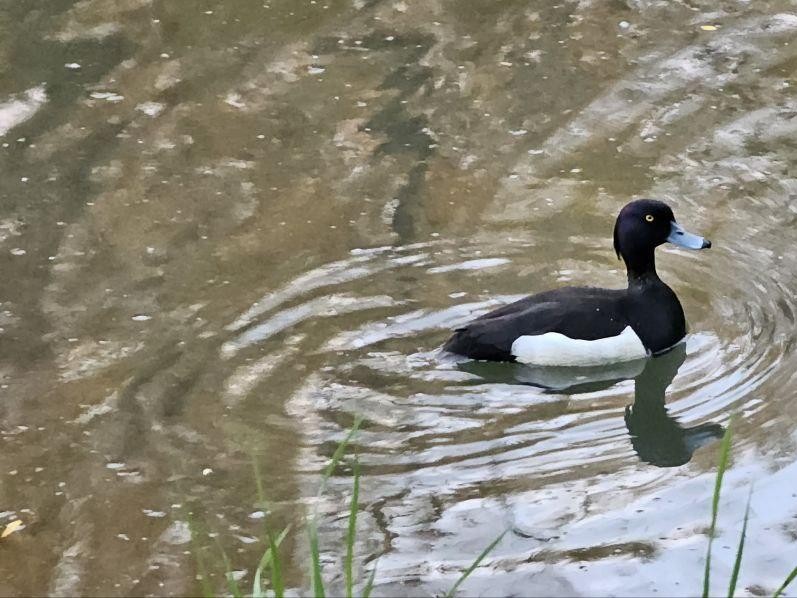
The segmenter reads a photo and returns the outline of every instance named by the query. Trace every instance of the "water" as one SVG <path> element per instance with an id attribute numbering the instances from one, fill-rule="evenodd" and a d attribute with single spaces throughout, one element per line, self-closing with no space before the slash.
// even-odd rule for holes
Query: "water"
<path id="1" fill-rule="evenodd" d="M 300 523 L 307 508 L 318 508 L 326 574 L 339 589 L 347 501 L 351 490 L 350 462 L 315 499 L 322 467 L 359 413 L 366 420 L 353 445 L 363 470 L 358 567 L 363 575 L 378 561 L 377 595 L 436 594 L 447 590 L 473 558 L 504 528 L 511 531 L 461 590 L 466 594 L 693 595 L 700 587 L 718 436 L 737 412 L 733 467 L 727 476 L 715 556 L 715 591 L 725 591 L 749 485 L 756 484 L 739 593 L 772 592 L 797 562 L 795 315 L 797 150 L 795 146 L 797 19 L 792 2 L 514 2 L 305 1 L 167 3 L 83 1 L 8 3 L 0 9 L 0 172 L 0 258 L 5 276 L 0 295 L 0 525 L 20 518 L 26 526 L 0 543 L 0 594 L 169 594 L 198 592 L 186 511 L 224 546 L 245 584 L 251 582 L 262 521 L 251 464 L 253 454 L 261 465 L 273 525 Z M 453 326 L 513 298 L 564 284 L 623 285 L 625 276 L 610 247 L 616 211 L 631 197 L 665 198 L 686 227 L 713 240 L 710 252 L 659 251 L 659 272 L 681 297 L 691 329 L 684 348 L 626 371 L 594 372 L 578 380 L 510 365 L 456 364 L 435 354 Z M 305 537 L 297 532 L 284 543 L 289 586 L 307 589 Z M 221 563 L 214 562 L 212 583 L 222 590 Z"/>

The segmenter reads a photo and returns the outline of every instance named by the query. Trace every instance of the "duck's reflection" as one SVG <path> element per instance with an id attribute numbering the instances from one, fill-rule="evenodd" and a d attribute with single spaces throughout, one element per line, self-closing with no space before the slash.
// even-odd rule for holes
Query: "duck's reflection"
<path id="1" fill-rule="evenodd" d="M 516 364 L 511 367 L 511 374 L 516 382 L 536 386 L 558 394 L 575 394 L 596 391 L 607 388 L 620 381 L 631 379 L 635 380 L 634 403 L 625 408 L 625 420 L 633 448 L 642 461 L 661 467 L 679 466 L 688 462 L 696 449 L 722 436 L 725 430 L 719 424 L 709 423 L 686 428 L 668 413 L 665 401 L 666 391 L 686 358 L 685 344 L 681 343 L 665 354 L 654 358 L 599 368 L 542 368 Z M 464 369 L 487 379 L 495 380 L 506 377 L 506 364 L 479 362 L 470 362 L 459 365 Z"/>
<path id="2" fill-rule="evenodd" d="M 681 426 L 675 418 L 669 415 L 665 403 L 665 393 L 686 357 L 685 344 L 680 344 L 668 353 L 649 360 L 645 368 L 635 379 L 635 396 L 634 403 L 626 407 L 625 420 L 634 449 L 643 461 L 662 467 L 670 467 L 682 465 L 688 462 L 696 449 L 723 435 L 724 428 L 715 422 L 689 427 Z"/>

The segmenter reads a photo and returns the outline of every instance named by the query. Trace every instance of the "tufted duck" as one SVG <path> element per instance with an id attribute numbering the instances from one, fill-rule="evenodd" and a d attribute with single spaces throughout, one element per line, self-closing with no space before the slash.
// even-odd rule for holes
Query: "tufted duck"
<path id="1" fill-rule="evenodd" d="M 643 199 L 630 202 L 619 213 L 614 230 L 614 247 L 618 257 L 623 259 L 627 267 L 628 288 L 615 290 L 589 287 L 568 287 L 545 292 L 525 298 L 488 313 L 457 329 L 444 346 L 444 350 L 479 360 L 512 361 L 544 366 L 590 366 L 635 360 L 666 351 L 684 338 L 686 331 L 684 314 L 677 296 L 656 274 L 654 248 L 666 242 L 690 249 L 703 249 L 711 247 L 710 241 L 686 231 L 676 222 L 671 208 L 661 201 Z"/>

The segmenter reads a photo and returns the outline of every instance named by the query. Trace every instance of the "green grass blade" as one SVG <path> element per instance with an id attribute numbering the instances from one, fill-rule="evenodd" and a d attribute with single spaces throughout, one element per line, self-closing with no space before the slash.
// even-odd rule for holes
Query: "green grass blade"
<path id="1" fill-rule="evenodd" d="M 704 575 L 703 592 L 703 598 L 708 598 L 709 594 L 711 558 L 711 551 L 715 533 L 722 482 L 728 465 L 732 440 L 732 431 L 733 417 L 729 422 L 721 444 L 720 456 L 716 478 L 712 504 L 712 514 L 707 551 Z"/>
<path id="2" fill-rule="evenodd" d="M 336 449 L 329 463 L 325 469 L 322 476 L 318 492 L 318 495 L 322 494 L 326 486 L 327 481 L 334 471 L 339 463 L 348 444 L 359 428 L 363 420 L 362 416 L 357 416 L 350 431 Z"/>
<path id="3" fill-rule="evenodd" d="M 749 493 L 744 516 L 743 526 L 740 537 L 739 545 L 737 551 L 733 570 L 729 586 L 728 595 L 729 598 L 733 598 L 737 583 L 742 560 L 750 509 L 750 505 L 752 496 L 752 485 Z"/>
<path id="4" fill-rule="evenodd" d="M 271 574 L 271 583 L 274 593 L 275 598 L 283 598 L 284 594 L 284 584 L 282 576 L 280 559 L 279 558 L 278 546 L 272 534 L 268 531 L 269 548 L 271 552 L 270 566 Z"/>
<path id="5" fill-rule="evenodd" d="M 452 598 L 456 592 L 458 588 L 470 575 L 479 565 L 482 561 L 495 547 L 503 538 L 507 531 L 505 530 L 486 548 L 482 552 L 470 566 L 460 577 L 454 585 L 446 595 L 446 598 Z"/>
<path id="6" fill-rule="evenodd" d="M 277 549 L 288 533 L 291 526 L 287 526 L 274 540 L 267 523 L 264 523 L 265 536 L 269 545 L 264 552 L 259 562 L 254 575 L 252 594 L 252 598 L 263 598 L 265 594 L 263 589 L 262 580 L 263 571 L 267 568 L 271 571 L 271 584 L 276 594 L 276 598 L 279 598 L 284 591 L 281 572 L 282 568 Z M 268 503 L 265 497 L 265 493 L 260 470 L 256 455 L 251 453 L 252 465 L 258 500 L 256 505 L 265 510 L 268 510 Z M 278 594 L 277 588 L 282 588 Z"/>
<path id="7" fill-rule="evenodd" d="M 774 593 L 773 598 L 777 598 L 782 595 L 782 594 L 794 579 L 797 578 L 797 567 L 795 567 L 787 577 L 786 579 L 779 589 Z"/>
<path id="8" fill-rule="evenodd" d="M 277 598 L 281 596 L 277 591 L 278 584 L 281 588 L 282 593 L 284 593 L 284 587 L 281 574 L 282 568 L 279 558 L 278 549 L 282 542 L 290 531 L 291 527 L 289 524 L 275 539 L 268 529 L 266 530 L 269 546 L 264 552 L 255 571 L 252 594 L 253 598 L 263 598 L 264 594 L 261 580 L 263 571 L 267 568 L 271 571 L 271 582 Z"/>
<path id="9" fill-rule="evenodd" d="M 319 547 L 317 530 L 315 517 L 307 523 L 312 562 L 311 576 L 312 580 L 313 595 L 317 598 L 325 598 L 325 593 L 321 570 Z"/>
<path id="10" fill-rule="evenodd" d="M 214 592 L 209 580 L 208 571 L 203 554 L 203 549 L 199 541 L 199 531 L 190 513 L 186 513 L 186 518 L 189 528 L 192 547 L 197 567 L 197 571 L 200 577 L 200 582 L 202 594 L 204 598 L 214 598 Z"/>
<path id="11" fill-rule="evenodd" d="M 237 582 L 233 576 L 233 570 L 229 559 L 220 542 L 216 539 L 216 543 L 221 554 L 225 567 L 225 577 L 230 594 L 235 598 L 243 598 L 243 594 L 240 589 Z"/>
<path id="12" fill-rule="evenodd" d="M 375 577 L 377 569 L 377 563 L 375 562 L 370 575 L 367 582 L 362 594 L 362 598 L 370 598 L 371 593 L 374 586 Z"/>
<path id="13" fill-rule="evenodd" d="M 256 456 L 253 452 L 251 455 L 254 476 L 259 506 L 265 510 L 267 507 L 267 502 L 265 498 L 264 485 L 263 487 L 262 477 Z"/>
<path id="14" fill-rule="evenodd" d="M 318 541 L 317 524 L 315 511 L 313 517 L 306 523 L 308 531 L 312 562 L 311 564 L 312 568 L 311 573 L 313 592 L 316 598 L 325 598 L 325 592 L 321 570 L 320 555 Z M 324 491 L 328 480 L 335 470 L 341 459 L 350 441 L 358 430 L 363 420 L 362 416 L 356 416 L 352 427 L 344 439 L 339 443 L 322 475 L 317 494 L 319 498 Z"/>
<path id="15" fill-rule="evenodd" d="M 354 467 L 354 474 L 353 487 L 346 540 L 347 550 L 345 560 L 345 572 L 346 594 L 347 598 L 353 598 L 353 560 L 354 546 L 356 535 L 356 524 L 359 506 L 359 483 L 360 471 L 358 459 L 355 456 Z"/>
<path id="16" fill-rule="evenodd" d="M 233 598 L 243 598 L 243 595 L 237 582 L 233 576 L 233 570 L 228 570 L 225 574 L 226 579 L 227 583 L 228 589 Z"/>
<path id="17" fill-rule="evenodd" d="M 252 598 L 265 598 L 266 594 L 263 588 L 262 579 L 262 573 L 265 568 L 270 565 L 271 557 L 271 548 L 269 547 L 264 552 L 255 571 L 252 589 Z"/>

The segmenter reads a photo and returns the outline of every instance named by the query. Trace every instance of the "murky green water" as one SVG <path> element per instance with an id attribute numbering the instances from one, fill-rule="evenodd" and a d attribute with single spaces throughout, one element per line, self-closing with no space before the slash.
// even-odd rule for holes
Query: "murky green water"
<path id="1" fill-rule="evenodd" d="M 0 288 L 0 526 L 20 518 L 26 527 L 0 542 L 0 594 L 175 594 L 198 592 L 185 515 L 187 508 L 219 539 L 248 585 L 262 545 L 251 454 L 261 463 L 274 526 L 300 520 L 314 503 L 323 515 L 320 533 L 327 575 L 339 585 L 351 476 L 344 470 L 316 502 L 320 470 L 359 413 L 366 419 L 354 446 L 363 468 L 358 565 L 364 576 L 378 560 L 376 595 L 440 594 L 503 528 L 508 536 L 462 588 L 468 595 L 694 595 L 700 588 L 717 444 L 713 442 L 734 411 L 740 414 L 715 555 L 715 590 L 725 589 L 749 485 L 756 484 L 740 593 L 772 592 L 797 562 L 797 373 L 794 274 L 797 267 L 797 6 L 788 0 L 560 2 L 412 0 L 165 2 L 146 0 L 16 1 L 0 7 L 0 260 L 4 274 Z M 538 374 L 512 365 L 458 367 L 435 354 L 451 327 L 500 302 L 562 284 L 624 285 L 624 274 L 611 249 L 611 228 L 620 205 L 640 195 L 666 199 L 682 222 L 715 242 L 711 252 L 659 251 L 659 271 L 681 297 L 691 328 L 685 350 L 568 390 L 546 391 L 525 383 Z M 289 586 L 307 589 L 305 537 L 299 532 L 285 542 Z"/>

